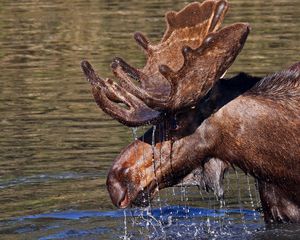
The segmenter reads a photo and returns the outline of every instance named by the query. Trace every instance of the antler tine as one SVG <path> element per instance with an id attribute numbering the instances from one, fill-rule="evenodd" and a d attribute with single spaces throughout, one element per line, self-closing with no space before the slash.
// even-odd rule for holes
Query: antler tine
<path id="1" fill-rule="evenodd" d="M 99 107 L 105 112 L 121 123 L 125 125 L 133 127 L 152 123 L 159 119 L 161 115 L 160 112 L 154 110 L 150 108 L 139 99 L 133 95 L 127 92 L 116 83 L 110 79 L 104 80 L 98 77 L 92 67 L 87 61 L 83 61 L 81 65 L 84 73 L 92 86 L 92 92 L 95 100 Z M 124 103 L 127 107 L 122 107 L 116 103 Z"/>
<path id="2" fill-rule="evenodd" d="M 164 103 L 163 98 L 157 98 L 144 89 L 141 84 L 142 79 L 144 81 L 146 76 L 139 70 L 131 66 L 122 59 L 120 58 L 115 58 L 112 63 L 111 66 L 113 72 L 115 76 L 119 79 L 120 83 L 120 85 L 132 94 L 145 102 L 148 106 L 153 107 L 153 102 L 156 102 L 155 103 L 154 107 L 163 106 L 164 106 L 165 101 Z M 134 84 L 132 80 L 133 79 L 139 82 L 139 84 Z"/>
<path id="3" fill-rule="evenodd" d="M 81 67 L 87 79 L 94 88 L 99 87 L 105 88 L 106 87 L 105 82 L 105 80 L 99 77 L 94 70 L 89 62 L 85 60 L 84 59 L 81 63 Z M 119 100 L 119 98 L 111 92 L 108 93 L 110 99 L 116 102 L 120 101 Z"/>
<path id="4" fill-rule="evenodd" d="M 167 28 L 162 39 L 162 43 L 163 42 L 167 41 L 171 36 L 173 34 L 179 29 L 194 26 L 194 27 L 198 25 L 207 21 L 207 26 L 201 29 L 208 32 L 212 32 L 219 28 L 223 20 L 228 9 L 228 4 L 226 0 L 208 0 L 201 4 L 197 2 L 192 3 L 187 6 L 177 13 L 173 11 L 167 12 L 166 15 Z M 186 20 L 187 16 L 189 18 L 187 22 Z"/>
<path id="5" fill-rule="evenodd" d="M 99 85 L 103 85 L 103 81 L 105 81 L 98 76 L 97 75 L 93 69 L 91 65 L 88 61 L 84 60 L 81 63 L 81 67 L 83 71 L 83 72 L 92 86 Z"/>
<path id="6" fill-rule="evenodd" d="M 160 66 L 160 71 L 169 81 L 173 83 L 173 90 L 167 105 L 166 108 L 173 111 L 196 104 L 198 100 L 205 96 L 214 84 L 231 65 L 242 48 L 250 31 L 249 25 L 244 23 L 237 23 L 222 29 L 217 32 L 211 33 L 205 39 L 200 47 L 194 50 L 188 47 L 184 47 L 182 51 L 185 60 L 183 66 L 179 71 L 175 72 L 166 71 L 166 66 Z"/>
<path id="7" fill-rule="evenodd" d="M 117 57 L 112 61 L 111 66 L 112 70 L 115 75 L 120 78 L 124 77 L 125 78 L 127 76 L 139 82 L 142 74 L 139 70 L 133 67 L 124 61 L 122 58 Z M 123 75 L 122 76 L 122 77 L 118 75 L 117 69 L 120 68 L 122 69 L 122 74 L 121 72 L 119 73 Z M 123 74 L 127 73 L 124 76 Z M 125 79 L 128 80 L 130 79 Z"/>
<path id="8" fill-rule="evenodd" d="M 138 44 L 138 45 L 142 47 L 144 51 L 146 51 L 149 55 L 149 49 L 150 51 L 149 47 L 150 43 L 148 39 L 147 39 L 145 35 L 144 36 L 141 32 L 137 32 L 134 34 L 134 38 Z"/>

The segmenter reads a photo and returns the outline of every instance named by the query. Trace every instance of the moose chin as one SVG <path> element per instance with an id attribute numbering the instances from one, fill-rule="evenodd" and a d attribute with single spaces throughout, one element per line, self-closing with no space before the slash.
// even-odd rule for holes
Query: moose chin
<path id="1" fill-rule="evenodd" d="M 112 70 L 119 81 L 99 78 L 88 61 L 82 61 L 82 69 L 92 87 L 92 92 L 96 102 L 102 110 L 124 125 L 134 127 L 149 124 L 153 125 L 145 134 L 125 148 L 115 160 L 108 173 L 107 186 L 112 201 L 118 208 L 125 208 L 133 205 L 142 206 L 148 205 L 155 193 L 161 189 L 183 182 L 196 184 L 215 191 L 221 198 L 223 194 L 222 178 L 229 165 L 237 166 L 257 180 L 265 222 L 300 222 L 300 66 L 300 62 L 280 72 L 263 77 L 253 77 L 243 72 L 231 78 L 222 78 L 241 50 L 250 31 L 249 25 L 245 23 L 237 23 L 223 28 L 219 28 L 229 7 L 226 0 L 208 0 L 202 3 L 191 3 L 179 12 L 170 11 L 166 15 L 167 28 L 160 43 L 154 45 L 140 32 L 135 33 L 134 38 L 147 55 L 147 61 L 143 69 L 136 69 L 120 58 L 115 58 L 111 64 Z"/>

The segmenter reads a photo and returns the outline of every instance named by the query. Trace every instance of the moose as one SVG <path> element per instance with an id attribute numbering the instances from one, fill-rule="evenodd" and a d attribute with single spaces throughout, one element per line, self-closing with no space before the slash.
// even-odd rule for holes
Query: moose
<path id="1" fill-rule="evenodd" d="M 167 28 L 159 44 L 153 45 L 140 31 L 134 34 L 135 40 L 147 55 L 147 60 L 143 69 L 136 69 L 120 58 L 115 58 L 110 66 L 118 81 L 100 78 L 87 60 L 82 61 L 81 66 L 85 75 L 92 87 L 92 93 L 97 104 L 106 113 L 126 126 L 134 127 L 151 124 L 150 129 L 142 136 L 123 149 L 110 168 L 107 179 L 107 188 L 113 203 L 119 208 L 125 208 L 131 206 L 144 206 L 149 204 L 154 195 L 161 189 L 178 184 L 196 171 L 200 172 L 200 177 L 206 186 L 215 190 L 222 195 L 220 182 L 228 166 L 235 165 L 257 180 L 265 222 L 300 222 L 300 62 L 282 71 L 263 77 L 254 77 L 242 72 L 231 78 L 225 78 L 224 75 L 242 49 L 251 28 L 247 23 L 238 23 L 222 28 L 220 26 L 228 9 L 227 0 L 206 0 L 201 4 L 196 2 L 188 5 L 179 12 L 170 11 L 166 15 Z"/>

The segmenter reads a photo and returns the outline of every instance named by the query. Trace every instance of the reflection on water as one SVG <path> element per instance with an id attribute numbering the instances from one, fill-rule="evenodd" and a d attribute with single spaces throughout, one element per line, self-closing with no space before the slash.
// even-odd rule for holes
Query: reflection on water
<path id="1" fill-rule="evenodd" d="M 143 55 L 132 40 L 132 33 L 138 30 L 147 34 L 152 41 L 158 41 L 164 30 L 163 13 L 169 9 L 181 9 L 187 2 L 177 1 L 139 1 L 135 0 L 127 1 L 82 0 L 70 1 L 36 1 L 32 0 L 16 1 L 3 0 L 1 4 L 0 13 L 0 61 L 2 69 L 0 77 L 0 128 L 0 219 L 5 220 L 17 217 L 70 209 L 83 210 L 111 211 L 113 208 L 105 188 L 105 177 L 112 160 L 124 145 L 131 141 L 131 131 L 114 121 L 97 109 L 78 64 L 83 58 L 89 59 L 103 76 L 111 76 L 109 65 L 112 58 L 117 55 L 125 57 L 133 65 L 142 66 L 145 60 Z M 298 0 L 262 1 L 258 0 L 250 1 L 232 0 L 226 23 L 242 21 L 251 23 L 252 31 L 243 51 L 230 70 L 229 75 L 243 70 L 252 74 L 262 75 L 279 70 L 299 60 L 300 8 Z M 236 179 L 235 174 L 229 174 L 228 181 L 226 207 L 237 209 L 241 206 L 250 209 L 257 208 L 257 200 L 252 179 L 250 186 L 254 202 L 250 200 L 247 180 L 242 177 L 240 194 L 237 194 Z M 172 204 L 186 205 L 210 209 L 219 208 L 219 203 L 213 200 L 213 196 L 204 194 L 204 200 L 196 189 L 192 189 L 184 200 L 181 193 L 173 195 L 171 190 L 167 190 L 161 195 L 162 200 Z M 81 230 L 88 232 L 92 229 L 105 232 L 106 238 L 110 238 L 111 229 L 123 229 L 123 216 L 117 222 L 87 218 L 87 225 L 83 217 L 71 224 L 73 231 L 79 231 L 79 226 L 87 226 Z M 68 231 L 64 223 L 44 219 L 38 225 L 25 219 L 13 234 L 21 234 L 37 231 L 41 226 Z M 8 229 L 1 224 L 1 229 Z"/>
<path id="2" fill-rule="evenodd" d="M 26 216 L 0 222 L 0 233 L 4 237 L 9 237 L 26 236 L 27 239 L 38 239 L 42 240 L 63 239 L 225 239 L 281 239 L 280 237 L 284 235 L 285 239 L 295 239 L 299 236 L 300 230 L 292 226 L 278 226 L 266 229 L 257 218 L 258 213 L 252 210 L 240 209 L 236 210 L 226 209 L 212 210 L 212 209 L 178 206 L 170 206 L 159 209 L 141 210 L 134 209 L 123 211 L 122 210 L 101 212 L 97 211 L 68 211 Z M 124 224 L 124 213 L 127 217 Z M 124 225 L 129 227 L 124 230 Z M 243 221 L 239 221 L 242 217 Z"/>
<path id="3" fill-rule="evenodd" d="M 26 233 L 28 237 L 32 237 L 40 239 L 66 239 L 75 237 L 79 239 L 96 237 L 103 239 L 110 238 L 115 239 L 123 237 L 138 239 L 144 239 L 145 236 L 150 239 L 161 239 L 167 235 L 169 239 L 179 239 L 183 235 L 188 239 L 201 237 L 203 239 L 211 238 L 217 236 L 223 239 L 240 239 L 241 235 L 236 235 L 241 233 L 248 239 L 255 234 L 262 226 L 255 220 L 256 212 L 251 210 L 214 210 L 202 208 L 198 208 L 177 206 L 171 206 L 160 209 L 144 210 L 128 210 L 124 213 L 132 219 L 132 224 L 126 223 L 128 226 L 126 233 L 122 227 L 124 211 L 109 211 L 105 212 L 91 211 L 70 211 L 21 217 L 2 224 L 3 229 L 3 233 L 12 235 L 22 233 Z M 116 226 L 114 233 L 110 233 L 110 224 L 114 224 L 118 222 L 117 228 Z M 244 222 L 236 221 L 242 215 L 245 220 Z M 85 227 L 78 225 L 79 220 Z M 246 231 L 242 231 L 246 228 Z"/>

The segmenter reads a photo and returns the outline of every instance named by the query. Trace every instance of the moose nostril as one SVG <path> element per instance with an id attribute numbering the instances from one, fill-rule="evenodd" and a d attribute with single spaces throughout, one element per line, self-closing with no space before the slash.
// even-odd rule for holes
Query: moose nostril
<path id="1" fill-rule="evenodd" d="M 109 192 L 109 194 L 114 205 L 119 208 L 126 208 L 128 205 L 127 187 L 122 186 L 120 182 L 113 177 L 109 176 L 108 179 L 107 183 L 107 187 Z"/>
<path id="2" fill-rule="evenodd" d="M 116 205 L 119 209 L 120 208 L 123 201 L 125 197 L 127 191 L 122 188 L 121 188 L 119 184 L 114 184 L 118 186 L 117 187 L 115 190 L 115 199 Z"/>
<path id="3" fill-rule="evenodd" d="M 121 208 L 126 208 L 128 205 L 128 196 L 127 191 L 125 191 L 121 193 L 123 194 L 119 196 L 121 197 L 120 198 L 117 205 L 119 205 L 116 207 Z"/>

